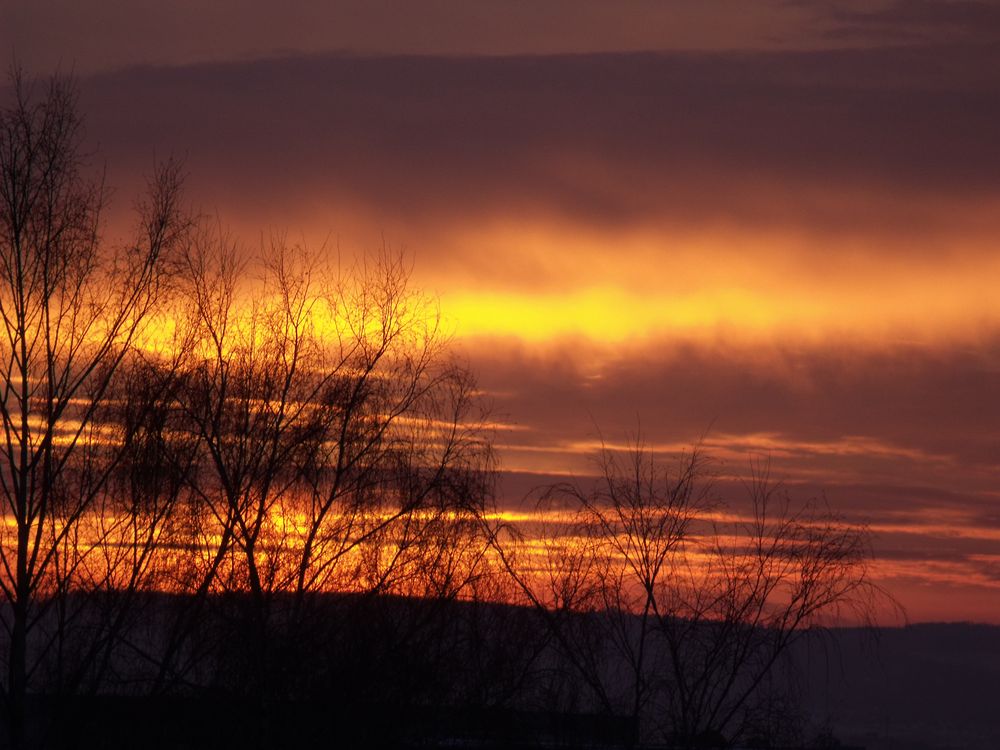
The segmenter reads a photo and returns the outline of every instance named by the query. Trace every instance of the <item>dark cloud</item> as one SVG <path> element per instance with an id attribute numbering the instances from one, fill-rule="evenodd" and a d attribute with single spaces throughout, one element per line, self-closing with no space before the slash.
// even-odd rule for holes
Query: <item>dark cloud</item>
<path id="1" fill-rule="evenodd" d="M 154 151 L 186 153 L 196 184 L 223 207 L 286 225 L 363 213 L 386 226 L 554 217 L 611 230 L 649 223 L 661 226 L 795 227 L 817 235 L 921 236 L 996 230 L 994 214 L 975 208 L 1000 197 L 1000 152 L 994 130 L 1000 115 L 1000 66 L 992 48 L 939 49 L 947 65 L 914 49 L 813 53 L 680 55 L 606 55 L 504 58 L 375 58 L 319 57 L 167 69 L 138 69 L 84 80 L 84 100 L 93 137 L 101 141 L 113 165 L 146 168 Z"/>
<path id="2" fill-rule="evenodd" d="M 825 34 L 828 38 L 840 40 L 863 40 L 881 42 L 937 42 L 942 39 L 961 40 L 968 42 L 1000 42 L 1000 7 L 994 2 L 982 0 L 895 0 L 881 7 L 866 8 L 835 6 L 829 9 L 829 17 L 833 25 Z"/>
<path id="3" fill-rule="evenodd" d="M 1000 459 L 1000 404 L 994 395 L 1000 391 L 1000 341 L 993 340 L 979 347 L 857 346 L 845 345 L 685 345 L 666 341 L 623 353 L 608 364 L 601 360 L 607 354 L 595 352 L 590 362 L 586 348 L 542 353 L 497 345 L 471 351 L 484 388 L 497 393 L 497 409 L 513 418 L 548 428 L 533 437 L 540 445 L 558 435 L 593 436 L 597 425 L 618 439 L 639 422 L 651 442 L 689 442 L 701 435 L 746 436 L 744 443 L 730 441 L 735 450 L 760 451 L 765 444 L 753 436 L 773 435 L 775 454 L 789 453 L 791 459 L 822 460 L 834 475 L 839 461 L 854 469 L 867 462 L 871 468 L 887 462 L 926 463 L 926 471 L 956 470 L 954 489 L 978 471 L 975 482 L 992 473 Z M 514 433 L 513 440 L 528 441 L 533 436 Z"/>
<path id="4" fill-rule="evenodd" d="M 749 511 L 745 484 L 752 459 L 769 460 L 772 480 L 782 483 L 795 505 L 813 498 L 850 521 L 871 524 L 875 579 L 888 585 L 918 620 L 946 611 L 980 619 L 997 617 L 964 595 L 958 583 L 995 587 L 1000 526 L 995 488 L 1000 447 L 1000 340 L 991 340 L 978 347 L 852 347 L 680 346 L 668 342 L 621 354 L 618 363 L 603 367 L 581 347 L 546 353 L 496 344 L 470 352 L 482 385 L 494 394 L 497 413 L 527 429 L 501 435 L 501 457 L 508 468 L 500 489 L 504 505 L 523 508 L 530 488 L 565 479 L 544 466 L 569 467 L 585 486 L 596 466 L 589 460 L 602 439 L 615 448 L 640 429 L 648 447 L 673 452 L 703 440 L 716 495 L 737 512 Z M 920 582 L 926 595 L 899 582 L 907 578 Z M 526 464 L 544 467 L 534 474 L 516 470 Z M 568 458 L 558 450 L 578 452 Z M 933 591 L 934 605 L 924 601 Z"/>
<path id="5" fill-rule="evenodd" d="M 165 0 L 161 2 L 40 0 L 0 5 L 0 48 L 13 50 L 31 69 L 49 70 L 58 65 L 88 72 L 148 63 L 176 65 L 210 61 L 247 60 L 280 53 L 312 54 L 346 50 L 359 53 L 462 55 L 537 54 L 678 49 L 752 49 L 780 47 L 783 39 L 798 45 L 815 43 L 817 35 L 801 27 L 806 14 L 785 7 L 781 0 L 759 0 L 751 4 L 737 0 L 617 0 L 533 0 L 529 2 L 495 0 L 286 0 L 279 5 L 261 0 Z"/>

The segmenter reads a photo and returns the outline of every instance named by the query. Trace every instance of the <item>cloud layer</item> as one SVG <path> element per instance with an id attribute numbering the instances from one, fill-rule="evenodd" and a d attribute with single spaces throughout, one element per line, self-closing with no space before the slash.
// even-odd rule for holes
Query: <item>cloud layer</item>
<path id="1" fill-rule="evenodd" d="M 186 48 L 143 53 L 126 45 L 105 60 L 94 52 L 80 70 L 104 70 L 138 60 L 159 65 L 102 72 L 80 80 L 90 139 L 109 161 L 111 181 L 129 196 L 156 155 L 185 154 L 194 199 L 249 240 L 274 229 L 347 254 L 386 243 L 407 246 L 415 260 L 415 282 L 439 294 L 443 311 L 499 416 L 514 426 L 498 434 L 507 475 L 504 502 L 516 504 L 530 485 L 559 473 L 588 471 L 586 456 L 604 439 L 616 444 L 639 426 L 650 444 L 668 453 L 700 439 L 722 463 L 721 490 L 736 496 L 748 455 L 766 455 L 798 495 L 825 494 L 837 509 L 872 524 L 882 575 L 922 617 L 1000 619 L 998 565 L 997 459 L 1000 452 L 1000 260 L 994 243 L 1000 229 L 1000 75 L 994 18 L 985 2 L 907 3 L 781 3 L 793 16 L 735 16 L 729 31 L 656 45 L 637 29 L 657 29 L 659 4 L 637 4 L 628 29 L 597 33 L 606 22 L 597 10 L 572 22 L 566 48 L 543 44 L 541 32 L 514 46 L 513 13 L 478 50 L 501 56 L 469 55 L 460 30 L 477 27 L 472 3 L 447 34 L 438 23 L 408 46 L 397 34 L 384 37 L 390 55 L 333 53 L 345 45 L 323 32 L 281 57 L 259 41 L 259 8 L 224 34 L 215 55 L 201 34 L 222 22 L 214 10 Z M 291 11 L 321 30 L 331 17 L 301 3 Z M 292 38 L 286 20 L 275 21 L 274 43 Z M 120 201 L 108 228 L 114 235 L 129 206 Z M 358 32 L 360 48 L 373 53 L 375 35 Z M 375 28 L 374 18 L 359 17 L 351 29 Z M 701 28 L 692 4 L 685 28 Z"/>

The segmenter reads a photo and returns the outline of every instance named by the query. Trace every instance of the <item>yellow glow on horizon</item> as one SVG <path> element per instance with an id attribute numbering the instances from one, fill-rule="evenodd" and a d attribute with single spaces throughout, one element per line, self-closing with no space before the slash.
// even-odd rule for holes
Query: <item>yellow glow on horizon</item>
<path id="1" fill-rule="evenodd" d="M 706 340 L 724 338 L 753 341 L 781 338 L 819 342 L 842 340 L 871 344 L 885 341 L 922 342 L 975 338 L 986 327 L 1000 326 L 1000 297 L 984 303 L 990 293 L 985 287 L 988 273 L 941 284 L 931 275 L 898 282 L 894 287 L 881 289 L 794 286 L 782 293 L 770 289 L 706 288 L 681 295 L 658 295 L 605 286 L 566 291 L 455 291 L 442 296 L 442 309 L 446 320 L 460 338 L 510 337 L 534 344 L 577 337 L 600 343 L 618 343 L 664 337 Z"/>
<path id="2" fill-rule="evenodd" d="M 694 331 L 710 329 L 729 321 L 746 330 L 761 333 L 780 324 L 786 311 L 752 294 L 740 290 L 726 289 L 679 297 L 645 298 L 612 288 L 592 288 L 561 294 L 489 293 L 485 294 L 461 292 L 447 296 L 444 303 L 446 313 L 460 336 L 512 336 L 534 342 L 569 336 L 580 335 L 599 341 L 621 341 L 643 336 L 655 331 Z M 808 316 L 817 314 L 804 304 L 800 314 Z"/>
<path id="3" fill-rule="evenodd" d="M 675 338 L 699 343 L 719 341 L 751 343 L 790 339 L 824 345 L 835 341 L 860 344 L 967 342 L 1000 325 L 1000 300 L 993 281 L 1000 276 L 1000 257 L 992 250 L 992 237 L 957 237 L 913 253 L 885 238 L 854 236 L 819 238 L 787 230 L 752 231 L 722 225 L 696 232 L 662 227 L 599 230 L 536 217 L 513 226 L 509 222 L 441 228 L 434 257 L 414 252 L 409 319 L 441 324 L 440 332 L 466 339 L 502 337 L 533 344 L 579 339 L 608 344 Z M 146 349 L 168 348 L 173 337 L 186 329 L 179 322 L 186 310 L 175 310 L 146 324 L 138 343 Z M 357 311 L 332 309 L 319 299 L 308 314 L 317 333 L 330 340 L 351 328 L 345 324 Z M 250 280 L 239 289 L 235 317 L 246 317 L 250 299 L 268 308 L 267 292 Z M 370 318 L 363 326 L 377 334 L 379 321 Z"/>
<path id="4" fill-rule="evenodd" d="M 716 226 L 695 230 L 658 226 L 596 229 L 542 217 L 517 223 L 506 222 L 449 228 L 438 252 L 456 258 L 456 263 L 415 262 L 416 282 L 440 294 L 441 311 L 449 327 L 461 338 L 508 337 L 534 344 L 573 338 L 610 343 L 666 338 L 755 342 L 778 339 L 826 344 L 833 341 L 880 345 L 895 342 L 971 341 L 989 327 L 1000 327 L 1000 296 L 995 294 L 995 280 L 1000 274 L 1000 257 L 993 250 L 993 236 L 969 229 L 969 235 L 929 238 L 915 249 L 907 239 L 852 232 L 821 237 L 793 230 Z"/>

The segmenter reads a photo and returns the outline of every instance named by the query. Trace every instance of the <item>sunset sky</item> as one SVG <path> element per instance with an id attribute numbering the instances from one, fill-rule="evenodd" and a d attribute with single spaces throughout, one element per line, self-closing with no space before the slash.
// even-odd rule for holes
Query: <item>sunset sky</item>
<path id="1" fill-rule="evenodd" d="M 183 156 L 192 200 L 253 245 L 272 231 L 345 255 L 391 245 L 413 258 L 415 284 L 440 298 L 441 311 L 495 407 L 505 503 L 516 505 L 529 487 L 555 474 L 585 474 L 600 433 L 613 444 L 640 427 L 649 445 L 670 452 L 701 440 L 718 462 L 720 494 L 735 493 L 750 457 L 764 455 L 797 499 L 823 495 L 835 509 L 871 525 L 879 579 L 905 606 L 911 620 L 1000 620 L 1000 4 L 970 0 L 904 0 L 884 2 L 697 0 L 322 0 L 186 2 L 42 0 L 2 4 L 0 51 L 34 74 L 75 73 L 89 137 L 117 190 L 106 233 L 123 235 L 130 199 L 157 157 Z"/>

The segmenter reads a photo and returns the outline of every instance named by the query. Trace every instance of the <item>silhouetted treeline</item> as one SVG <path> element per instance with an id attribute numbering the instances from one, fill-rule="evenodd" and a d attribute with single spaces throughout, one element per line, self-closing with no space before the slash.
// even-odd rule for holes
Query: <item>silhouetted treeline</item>
<path id="1" fill-rule="evenodd" d="M 15 72 L 0 120 L 0 502 L 0 649 L 6 738 L 13 747 L 99 743 L 141 720 L 157 725 L 172 711 L 191 729 L 159 736 L 162 742 L 273 746 L 326 738 L 335 743 L 497 741 L 456 727 L 507 717 L 538 728 L 510 738 L 543 742 L 550 732 L 577 743 L 581 731 L 612 745 L 657 742 L 688 748 L 777 735 L 792 723 L 774 679 L 784 653 L 823 613 L 845 606 L 865 616 L 877 591 L 867 580 L 865 534 L 819 505 L 794 505 L 758 466 L 749 482 L 749 511 L 727 512 L 712 496 L 709 472 L 698 450 L 667 470 L 641 444 L 600 453 L 595 485 L 545 487 L 531 531 L 507 523 L 494 507 L 496 472 L 489 411 L 469 369 L 450 352 L 435 301 L 412 289 L 403 257 L 384 251 L 349 264 L 273 237 L 253 252 L 183 207 L 181 170 L 173 162 L 157 167 L 138 206 L 135 239 L 118 246 L 101 237 L 107 188 L 87 175 L 74 87 L 58 78 L 40 89 Z"/>

